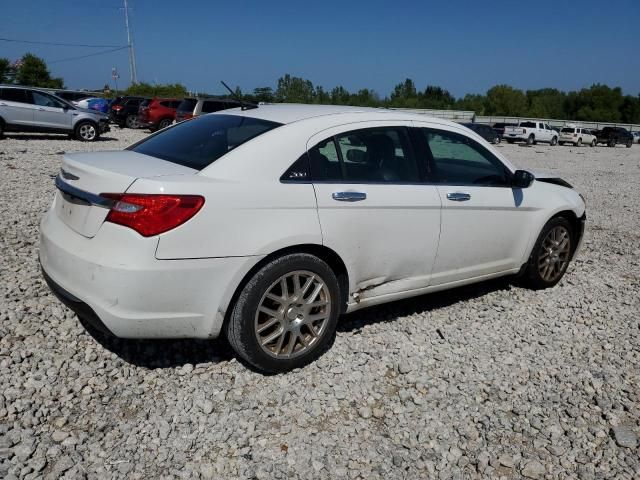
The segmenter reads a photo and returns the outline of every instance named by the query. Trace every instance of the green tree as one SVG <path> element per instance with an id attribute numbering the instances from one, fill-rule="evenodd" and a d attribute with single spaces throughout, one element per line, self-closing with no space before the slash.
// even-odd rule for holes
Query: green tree
<path id="1" fill-rule="evenodd" d="M 377 107 L 381 105 L 380 99 L 376 92 L 370 89 L 361 89 L 356 93 L 350 96 L 350 104 L 352 105 L 370 107 Z"/>
<path id="2" fill-rule="evenodd" d="M 419 99 L 419 104 L 421 108 L 434 109 L 451 109 L 455 102 L 455 98 L 451 95 L 449 91 L 438 86 L 427 86 L 425 90 L 418 95 Z"/>
<path id="3" fill-rule="evenodd" d="M 414 82 L 408 78 L 405 81 L 395 86 L 393 91 L 390 96 L 389 105 L 394 107 L 417 108 L 418 104 L 418 98 L 416 88 Z"/>
<path id="4" fill-rule="evenodd" d="M 171 84 L 156 84 L 152 85 L 145 82 L 133 84 L 124 92 L 127 95 L 149 97 L 161 97 L 182 98 L 187 96 L 187 90 L 185 86 L 179 83 Z"/>
<path id="5" fill-rule="evenodd" d="M 485 113 L 486 103 L 487 99 L 484 95 L 476 94 L 467 94 L 462 98 L 457 100 L 454 106 L 457 110 L 472 111 L 476 113 L 476 115 L 484 115 Z"/>
<path id="6" fill-rule="evenodd" d="M 629 95 L 625 96 L 620 110 L 621 114 L 621 121 L 625 123 L 640 123 L 640 96 L 634 97 Z"/>
<path id="7" fill-rule="evenodd" d="M 276 101 L 290 103 L 312 103 L 314 96 L 314 88 L 312 82 L 308 80 L 287 74 L 278 80 L 277 87 L 275 94 Z"/>
<path id="8" fill-rule="evenodd" d="M 349 92 L 345 88 L 341 86 L 337 86 L 332 89 L 331 94 L 331 103 L 335 105 L 349 105 L 351 100 L 351 96 Z"/>
<path id="9" fill-rule="evenodd" d="M 331 102 L 331 98 L 328 92 L 325 91 L 323 87 L 319 86 L 316 86 L 314 94 L 314 103 L 319 104 L 330 104 Z"/>
<path id="10" fill-rule="evenodd" d="M 258 87 L 253 90 L 253 96 L 255 101 L 260 102 L 274 102 L 274 95 L 272 87 Z"/>
<path id="11" fill-rule="evenodd" d="M 518 116 L 525 116 L 528 108 L 527 98 L 522 91 L 507 85 L 497 85 L 488 90 L 487 95 L 486 114 L 491 115 Z"/>
<path id="12" fill-rule="evenodd" d="M 64 88 L 64 83 L 62 78 L 52 78 L 46 64 L 42 59 L 30 53 L 26 53 L 20 60 L 16 69 L 14 82 L 18 84 L 27 86 L 47 88 Z"/>
<path id="13" fill-rule="evenodd" d="M 11 62 L 6 58 L 0 58 L 0 83 L 9 83 L 11 79 L 12 75 Z"/>
<path id="14" fill-rule="evenodd" d="M 563 118 L 565 114 L 563 106 L 567 95 L 557 89 L 549 88 L 536 90 L 528 90 L 526 93 L 528 104 L 528 115 L 535 118 Z"/>

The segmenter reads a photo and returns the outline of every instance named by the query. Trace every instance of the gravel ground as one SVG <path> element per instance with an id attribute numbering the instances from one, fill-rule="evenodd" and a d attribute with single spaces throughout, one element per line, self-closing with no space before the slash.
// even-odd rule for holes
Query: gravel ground
<path id="1" fill-rule="evenodd" d="M 236 361 L 222 342 L 148 342 L 116 341 L 89 335 L 74 315 L 57 301 L 41 279 L 37 259 L 38 221 L 51 202 L 62 151 L 119 149 L 141 137 L 144 132 L 117 129 L 97 144 L 84 144 L 61 137 L 16 135 L 0 141 L 0 197 L 4 210 L 0 223 L 0 478 L 255 478 L 259 479 L 328 478 L 396 479 L 531 478 L 563 479 L 640 478 L 640 298 L 640 149 L 500 145 L 501 151 L 523 168 L 554 170 L 586 194 L 589 213 L 588 236 L 582 252 L 557 288 L 534 293 L 501 280 L 372 308 L 342 318 L 334 347 L 312 366 L 285 375 L 262 377 Z"/>

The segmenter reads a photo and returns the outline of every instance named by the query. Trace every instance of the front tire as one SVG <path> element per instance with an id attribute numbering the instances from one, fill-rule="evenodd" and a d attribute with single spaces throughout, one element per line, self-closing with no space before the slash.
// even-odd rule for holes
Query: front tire
<path id="1" fill-rule="evenodd" d="M 573 254 L 575 234 L 571 224 L 565 217 L 555 217 L 545 224 L 534 246 L 523 275 L 524 284 L 533 289 L 543 289 L 552 287 L 558 283 L 565 273 Z"/>
<path id="2" fill-rule="evenodd" d="M 99 131 L 97 126 L 95 123 L 88 121 L 82 121 L 77 124 L 74 130 L 74 135 L 77 140 L 85 142 L 92 142 L 96 141 L 99 137 Z"/>
<path id="3" fill-rule="evenodd" d="M 0 139 L 4 138 L 4 132 L 5 128 L 4 123 L 1 119 L 0 122 Z"/>
<path id="4" fill-rule="evenodd" d="M 633 143 L 632 139 L 631 141 L 630 139 L 626 144 L 626 148 L 631 148 L 631 147 Z"/>
<path id="5" fill-rule="evenodd" d="M 552 139 L 550 143 L 551 146 L 556 146 L 558 142 L 558 138 L 554 136 L 553 138 L 552 136 Z"/>
<path id="6" fill-rule="evenodd" d="M 263 266 L 244 286 L 236 301 L 225 328 L 226 337 L 238 356 L 257 369 L 267 373 L 280 373 L 305 366 L 323 354 L 332 343 L 340 310 L 340 291 L 336 275 L 324 261 L 310 254 L 296 253 L 277 258 Z"/>
<path id="7" fill-rule="evenodd" d="M 164 119 L 160 121 L 158 125 L 158 129 L 162 129 L 166 128 L 171 125 L 172 121 L 171 119 Z"/>

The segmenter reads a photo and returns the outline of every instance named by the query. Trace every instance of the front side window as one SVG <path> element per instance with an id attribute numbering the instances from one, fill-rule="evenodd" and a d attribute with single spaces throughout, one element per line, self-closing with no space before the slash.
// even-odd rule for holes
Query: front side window
<path id="1" fill-rule="evenodd" d="M 203 169 L 236 147 L 262 134 L 279 126 L 279 123 L 249 117 L 225 115 L 203 116 L 191 121 L 179 123 L 174 126 L 149 137 L 129 147 L 129 150 L 199 170 Z"/>
<path id="2" fill-rule="evenodd" d="M 416 183 L 421 181 L 419 170 L 415 159 L 412 153 L 406 129 L 402 127 L 386 127 L 357 130 L 341 134 L 326 140 L 317 145 L 309 151 L 309 157 L 313 178 L 317 181 L 337 181 L 349 183 Z"/>
<path id="3" fill-rule="evenodd" d="M 464 135 L 447 131 L 431 129 L 421 129 L 427 144 L 431 159 L 429 180 L 435 183 L 453 185 L 500 186 L 505 186 L 509 184 L 509 173 L 505 166 L 488 150 L 472 139 Z"/>
<path id="4" fill-rule="evenodd" d="M 48 95 L 36 91 L 32 91 L 33 102 L 35 105 L 42 106 L 60 108 L 64 108 L 64 105 L 59 101 Z"/>

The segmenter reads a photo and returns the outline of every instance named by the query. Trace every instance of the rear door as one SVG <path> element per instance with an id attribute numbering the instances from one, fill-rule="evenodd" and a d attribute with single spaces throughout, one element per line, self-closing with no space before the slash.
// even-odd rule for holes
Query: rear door
<path id="1" fill-rule="evenodd" d="M 476 278 L 518 268 L 528 241 L 530 228 L 527 227 L 531 214 L 530 209 L 523 207 L 523 190 L 511 188 L 511 173 L 503 163 L 485 147 L 464 134 L 443 128 L 421 128 L 420 132 L 428 146 L 426 161 L 431 165 L 429 179 L 436 185 L 442 204 L 441 228 L 439 248 L 431 278 L 431 284 L 436 285 Z"/>
<path id="2" fill-rule="evenodd" d="M 359 299 L 427 287 L 437 251 L 440 228 L 440 199 L 436 187 L 426 184 L 424 170 L 417 161 L 408 128 L 402 124 L 381 124 L 377 122 L 367 122 L 362 124 L 338 127 L 327 130 L 311 138 L 308 143 L 308 151 L 324 244 L 338 253 L 345 261 L 350 274 L 350 291 Z"/>
<path id="3" fill-rule="evenodd" d="M 30 127 L 33 122 L 33 109 L 29 92 L 27 90 L 19 88 L 0 88 L 0 115 L 8 125 L 14 125 L 18 127 Z"/>
<path id="4" fill-rule="evenodd" d="M 71 130 L 71 124 L 72 112 L 67 105 L 58 100 L 52 96 L 43 92 L 31 91 L 32 100 L 34 108 L 34 125 L 54 129 L 67 130 Z"/>

